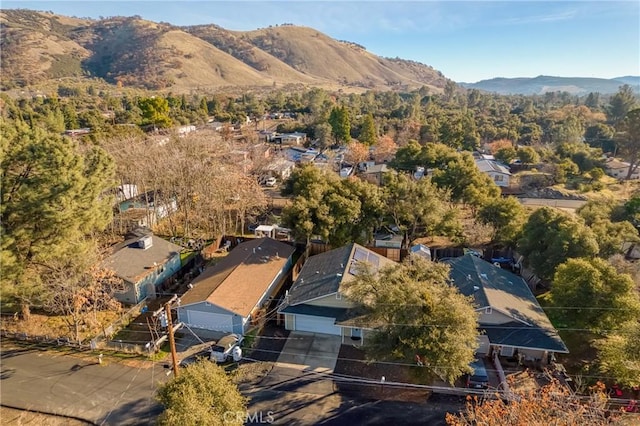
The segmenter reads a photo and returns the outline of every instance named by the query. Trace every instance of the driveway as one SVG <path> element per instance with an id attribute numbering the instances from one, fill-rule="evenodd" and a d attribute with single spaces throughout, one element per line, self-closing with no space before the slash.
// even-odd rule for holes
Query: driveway
<path id="1" fill-rule="evenodd" d="M 338 355 L 341 345 L 341 336 L 336 336 L 304 332 L 291 332 L 277 362 L 277 366 L 300 369 L 307 372 L 326 373 L 332 373 L 335 367 Z"/>
<path id="2" fill-rule="evenodd" d="M 318 395 L 329 395 L 335 392 L 334 383 L 331 375 L 335 367 L 341 344 L 341 337 L 303 332 L 291 332 L 274 366 L 268 375 L 260 383 L 260 388 L 280 391 L 297 392 Z"/>

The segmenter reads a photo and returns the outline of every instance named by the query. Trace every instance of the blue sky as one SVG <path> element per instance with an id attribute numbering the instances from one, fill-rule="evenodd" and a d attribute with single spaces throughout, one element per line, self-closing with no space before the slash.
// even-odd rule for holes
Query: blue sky
<path id="1" fill-rule="evenodd" d="M 334 38 L 359 43 L 376 55 L 415 60 L 432 66 L 457 82 L 472 82 L 495 77 L 533 77 L 540 75 L 611 78 L 627 75 L 640 75 L 640 1 L 489 1 L 284 1 L 185 1 L 179 0 L 131 1 L 76 1 L 2 1 L 2 8 L 27 8 L 80 17 L 121 16 L 139 15 L 148 20 L 169 22 L 176 25 L 215 24 L 231 30 L 248 30 L 285 23 L 312 27 Z"/>

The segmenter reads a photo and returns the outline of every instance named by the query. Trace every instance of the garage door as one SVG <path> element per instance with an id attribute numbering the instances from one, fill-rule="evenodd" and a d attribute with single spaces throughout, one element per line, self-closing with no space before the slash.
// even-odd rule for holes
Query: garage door
<path id="1" fill-rule="evenodd" d="M 227 332 L 233 332 L 233 324 L 231 315 L 211 313 L 199 311 L 188 311 L 188 324 L 193 327 L 211 330 Z"/>
<path id="2" fill-rule="evenodd" d="M 303 315 L 295 315 L 295 329 L 298 331 L 303 331 L 336 335 L 341 335 L 341 327 L 334 325 L 335 320 L 334 318 L 318 317 Z"/>

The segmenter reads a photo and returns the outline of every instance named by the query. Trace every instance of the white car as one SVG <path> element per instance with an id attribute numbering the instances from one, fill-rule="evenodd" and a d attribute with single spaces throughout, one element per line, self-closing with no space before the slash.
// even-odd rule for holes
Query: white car
<path id="1" fill-rule="evenodd" d="M 230 359 L 230 357 L 236 362 L 242 358 L 242 351 L 240 347 L 243 340 L 242 336 L 235 334 L 230 334 L 221 338 L 216 344 L 211 347 L 210 360 L 219 363 L 223 363 Z"/>
<path id="2" fill-rule="evenodd" d="M 265 180 L 265 185 L 269 187 L 273 187 L 276 186 L 277 181 L 275 177 L 270 177 Z"/>

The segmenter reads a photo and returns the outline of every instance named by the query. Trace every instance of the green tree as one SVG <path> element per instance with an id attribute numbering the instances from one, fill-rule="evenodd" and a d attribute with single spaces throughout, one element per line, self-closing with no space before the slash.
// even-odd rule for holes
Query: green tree
<path id="1" fill-rule="evenodd" d="M 103 194 L 113 183 L 114 166 L 110 158 L 103 150 L 95 147 L 83 154 L 72 140 L 37 129 L 29 129 L 25 124 L 2 122 L 5 134 L 2 139 L 0 164 L 2 172 L 1 237 L 3 276 L 2 298 L 6 301 L 20 303 L 25 315 L 29 315 L 29 307 L 41 294 L 40 290 L 41 276 L 47 273 L 47 265 L 61 258 L 71 258 L 84 255 L 86 248 L 82 242 L 85 236 L 106 227 L 111 217 L 111 199 Z"/>
<path id="2" fill-rule="evenodd" d="M 381 361 L 398 360 L 413 362 L 417 354 L 428 371 L 451 383 L 463 373 L 469 372 L 469 363 L 473 360 L 477 342 L 477 314 L 470 299 L 461 295 L 455 287 L 449 285 L 449 266 L 441 263 L 435 263 L 419 257 L 410 257 L 404 263 L 382 269 L 377 275 L 365 267 L 360 269 L 354 280 L 346 282 L 344 291 L 345 297 L 363 304 L 362 327 L 375 328 L 371 336 L 365 339 L 365 348 L 372 359 Z"/>
<path id="3" fill-rule="evenodd" d="M 595 222 L 590 226 L 598 242 L 599 248 L 599 256 L 603 258 L 607 258 L 615 254 L 623 253 L 623 243 L 628 242 L 640 242 L 640 238 L 638 234 L 638 230 L 628 221 L 612 222 L 607 219 L 602 219 Z"/>
<path id="4" fill-rule="evenodd" d="M 627 115 L 636 105 L 636 100 L 633 89 L 630 85 L 625 84 L 621 86 L 616 94 L 611 97 L 607 110 L 607 115 L 610 123 L 615 125 Z"/>
<path id="5" fill-rule="evenodd" d="M 234 383 L 230 379 L 223 368 L 207 360 L 202 360 L 180 370 L 179 376 L 172 379 L 158 389 L 157 398 L 165 408 L 158 420 L 158 424 L 167 426 L 182 425 L 244 425 L 247 402 Z"/>
<path id="6" fill-rule="evenodd" d="M 613 139 L 615 132 L 614 128 L 603 123 L 597 123 L 590 126 L 585 130 L 584 138 L 586 143 L 593 147 L 601 148 L 605 152 L 612 152 L 614 148 L 613 143 Z"/>
<path id="7" fill-rule="evenodd" d="M 517 154 L 516 150 L 512 147 L 503 147 L 505 148 L 501 148 L 494 154 L 495 158 L 501 161 L 506 164 L 510 164 L 517 156 Z"/>
<path id="8" fill-rule="evenodd" d="M 314 136 L 317 141 L 317 145 L 319 149 L 324 149 L 328 147 L 332 144 L 332 137 L 331 133 L 332 131 L 331 127 L 328 123 L 324 122 L 316 125 L 314 129 Z"/>
<path id="9" fill-rule="evenodd" d="M 617 325 L 617 331 L 610 333 L 605 337 L 596 341 L 595 346 L 598 350 L 598 366 L 601 372 L 606 375 L 614 378 L 616 383 L 628 388 L 640 386 L 640 344 L 640 323 L 636 319 Z"/>
<path id="10" fill-rule="evenodd" d="M 538 154 L 534 148 L 525 146 L 526 147 L 520 147 L 517 151 L 517 155 L 521 162 L 526 165 L 535 164 L 539 162 L 540 158 Z"/>
<path id="11" fill-rule="evenodd" d="M 602 259 L 598 258 L 593 259 L 573 258 L 559 265 L 554 275 L 553 282 L 549 296 L 550 307 L 557 308 L 549 310 L 549 317 L 557 323 L 567 327 L 585 329 L 597 332 L 616 329 L 620 323 L 640 319 L 640 298 L 629 275 L 618 273 L 615 268 Z"/>
<path id="12" fill-rule="evenodd" d="M 332 132 L 336 143 L 348 143 L 351 139 L 350 133 L 351 131 L 351 127 L 349 113 L 345 105 L 340 107 L 336 107 L 332 109 L 328 120 L 332 128 Z"/>
<path id="13" fill-rule="evenodd" d="M 599 108 L 600 106 L 600 93 L 598 92 L 590 92 L 585 100 L 585 106 L 589 107 L 590 109 L 595 110 Z"/>
<path id="14" fill-rule="evenodd" d="M 618 152 L 630 165 L 629 169 L 627 173 L 626 179 L 629 180 L 640 164 L 640 108 L 629 111 L 618 126 L 615 140 L 618 147 Z"/>
<path id="15" fill-rule="evenodd" d="M 364 117 L 358 140 L 362 143 L 368 146 L 372 146 L 376 143 L 378 138 L 377 131 L 373 115 L 370 113 Z"/>
<path id="16" fill-rule="evenodd" d="M 138 105 L 142 113 L 142 125 L 151 125 L 162 128 L 170 127 L 172 123 L 169 115 L 169 103 L 167 99 L 155 96 L 157 97 L 145 98 L 138 99 Z"/>
<path id="17" fill-rule="evenodd" d="M 282 222 L 293 231 L 294 236 L 299 239 L 309 240 L 316 235 L 336 247 L 354 241 L 366 243 L 383 212 L 379 188 L 367 182 L 352 182 L 340 179 L 333 173 L 327 173 L 311 165 L 294 170 L 282 189 L 283 195 L 293 195 L 293 201 L 282 210 Z"/>
<path id="18" fill-rule="evenodd" d="M 518 242 L 518 252 L 524 256 L 525 263 L 532 268 L 541 279 L 549 280 L 553 277 L 556 267 L 570 258 L 587 257 L 594 257 L 600 250 L 594 234 L 584 223 L 581 219 L 576 218 L 550 207 L 542 207 L 530 215 L 522 230 L 522 236 Z"/>
<path id="19" fill-rule="evenodd" d="M 526 211 L 520 202 L 514 197 L 509 197 L 505 198 L 499 198 L 493 199 L 479 209 L 477 215 L 480 222 L 492 226 L 494 230 L 493 241 L 508 244 L 514 244 L 520 236 L 526 217 Z"/>
<path id="20" fill-rule="evenodd" d="M 447 202 L 449 198 L 446 192 L 435 187 L 427 177 L 418 181 L 412 179 L 406 174 L 390 174 L 385 175 L 384 202 L 386 215 L 393 223 L 397 225 L 404 234 L 406 244 L 409 244 L 418 237 L 433 236 L 447 230 L 458 230 L 460 226 L 453 226 L 449 222 L 458 219 L 453 215 L 447 214 L 451 208 Z"/>

